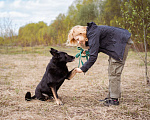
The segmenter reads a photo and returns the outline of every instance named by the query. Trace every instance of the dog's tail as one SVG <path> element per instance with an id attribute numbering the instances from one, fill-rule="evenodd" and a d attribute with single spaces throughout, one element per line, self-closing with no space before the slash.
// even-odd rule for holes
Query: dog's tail
<path id="1" fill-rule="evenodd" d="M 32 98 L 31 95 L 31 93 L 29 92 L 27 92 L 25 96 L 25 100 L 27 101 L 31 101 L 31 100 L 36 98 L 35 94 Z"/>

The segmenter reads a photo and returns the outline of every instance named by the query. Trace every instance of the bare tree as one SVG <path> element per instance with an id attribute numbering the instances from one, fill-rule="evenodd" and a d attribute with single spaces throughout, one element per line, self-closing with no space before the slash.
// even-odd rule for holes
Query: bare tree
<path id="1" fill-rule="evenodd" d="M 4 44 L 7 45 L 7 46 L 13 43 L 14 41 L 15 31 L 14 33 L 15 29 L 13 25 L 12 19 L 9 17 L 5 17 L 1 19 L 0 20 L 0 36 L 3 37 L 4 41 L 3 45 Z"/>

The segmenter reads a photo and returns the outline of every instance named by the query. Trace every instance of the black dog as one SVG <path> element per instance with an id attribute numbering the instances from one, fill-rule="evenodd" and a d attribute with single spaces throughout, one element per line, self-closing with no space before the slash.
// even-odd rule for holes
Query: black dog
<path id="1" fill-rule="evenodd" d="M 52 58 L 47 66 L 46 71 L 42 79 L 38 85 L 37 86 L 35 92 L 35 94 L 32 98 L 30 92 L 27 92 L 25 96 L 25 100 L 29 101 L 36 98 L 43 101 L 47 100 L 47 97 L 42 94 L 44 94 L 48 95 L 49 99 L 50 97 L 54 97 L 56 101 L 57 104 L 61 105 L 63 103 L 58 99 L 58 95 L 57 92 L 60 86 L 61 86 L 65 79 L 69 79 L 70 73 L 74 70 L 68 71 L 67 65 L 66 67 L 67 62 L 71 62 L 76 58 L 72 56 L 71 56 L 64 52 L 58 51 L 52 48 L 51 47 L 50 53 L 51 53 L 53 57 Z"/>

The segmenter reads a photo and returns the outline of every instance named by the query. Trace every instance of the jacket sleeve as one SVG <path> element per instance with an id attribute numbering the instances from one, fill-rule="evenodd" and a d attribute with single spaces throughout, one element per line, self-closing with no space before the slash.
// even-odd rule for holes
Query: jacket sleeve
<path id="1" fill-rule="evenodd" d="M 99 46 L 99 35 L 95 32 L 92 34 L 88 35 L 89 37 L 88 38 L 89 50 L 90 56 L 87 62 L 85 62 L 83 66 L 80 68 L 83 72 L 87 72 L 90 67 L 96 62 L 98 56 L 99 48 L 100 44 Z"/>

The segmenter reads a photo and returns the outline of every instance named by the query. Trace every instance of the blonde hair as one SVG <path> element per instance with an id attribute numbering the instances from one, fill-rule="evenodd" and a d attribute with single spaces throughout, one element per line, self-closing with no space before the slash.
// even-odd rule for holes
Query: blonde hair
<path id="1" fill-rule="evenodd" d="M 82 36 L 86 38 L 87 38 L 86 35 L 86 27 L 88 26 L 82 26 L 79 25 L 75 26 L 69 31 L 67 43 L 65 43 L 69 46 L 76 46 L 77 45 L 77 41 L 73 38 L 76 36 L 80 34 L 84 35 Z"/>

